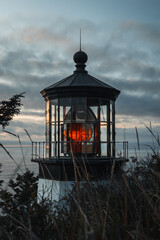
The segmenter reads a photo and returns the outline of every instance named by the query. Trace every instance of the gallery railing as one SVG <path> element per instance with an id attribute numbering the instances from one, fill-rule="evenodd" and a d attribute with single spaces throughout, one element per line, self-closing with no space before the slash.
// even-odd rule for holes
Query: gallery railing
<path id="1" fill-rule="evenodd" d="M 60 147 L 62 143 L 63 142 L 52 141 L 54 142 L 32 142 L 32 160 L 49 159 L 55 158 L 57 159 L 61 159 L 65 157 L 67 160 L 67 156 L 68 158 L 70 157 L 66 154 L 65 156 L 61 151 L 60 153 Z M 105 157 L 110 158 L 121 158 L 128 159 L 128 143 L 127 141 L 119 142 L 110 142 L 110 149 L 109 153 L 108 150 L 107 146 L 109 144 L 105 141 L 101 141 L 100 144 L 101 148 L 100 149 L 100 154 L 97 156 L 98 155 L 94 155 L 92 158 L 96 159 L 98 157 L 103 158 Z M 71 145 L 71 141 L 66 143 L 70 143 Z M 72 144 L 74 143 L 73 141 Z"/>

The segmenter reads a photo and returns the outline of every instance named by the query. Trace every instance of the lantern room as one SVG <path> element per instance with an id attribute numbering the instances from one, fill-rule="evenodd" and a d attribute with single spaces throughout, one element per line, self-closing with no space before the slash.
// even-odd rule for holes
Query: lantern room
<path id="1" fill-rule="evenodd" d="M 46 102 L 46 121 L 45 142 L 32 142 L 32 161 L 38 162 L 40 167 L 39 169 L 40 177 L 50 179 L 52 178 L 60 180 L 64 179 L 67 173 L 68 179 L 74 179 L 73 167 L 73 159 L 80 165 L 85 162 L 88 171 L 93 175 L 100 176 L 106 174 L 106 170 L 109 164 L 115 160 L 118 164 L 127 160 L 127 142 L 117 143 L 115 139 L 116 135 L 115 130 L 115 102 L 120 92 L 120 91 L 116 89 L 88 74 L 85 68 L 88 57 L 86 53 L 80 50 L 74 54 L 73 58 L 76 68 L 73 74 L 59 81 L 44 89 L 41 93 Z"/>

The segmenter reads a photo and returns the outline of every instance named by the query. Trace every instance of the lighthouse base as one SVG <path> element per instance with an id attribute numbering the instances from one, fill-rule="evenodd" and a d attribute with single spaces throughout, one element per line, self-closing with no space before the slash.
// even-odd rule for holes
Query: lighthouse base
<path id="1" fill-rule="evenodd" d="M 58 202 L 61 199 L 68 196 L 69 194 L 72 190 L 75 185 L 75 181 L 63 181 L 51 180 L 39 178 L 38 184 L 38 188 L 37 201 L 39 203 L 43 200 L 54 202 L 54 201 Z M 95 186 L 99 186 L 101 185 L 106 186 L 109 184 L 110 180 L 105 180 L 101 181 L 92 181 L 92 184 L 95 184 Z M 88 181 L 79 181 L 81 187 L 81 183 L 85 183 Z"/>
<path id="2" fill-rule="evenodd" d="M 39 203 L 43 200 L 54 201 L 58 201 L 62 198 L 68 195 L 69 191 L 71 191 L 75 182 L 73 181 L 65 181 L 51 180 L 39 178 L 38 184 L 38 188 L 37 201 Z"/>
<path id="3" fill-rule="evenodd" d="M 114 174 L 118 175 L 121 171 L 121 165 L 127 160 L 122 158 L 111 159 L 105 159 L 101 158 L 96 160 L 92 159 L 88 160 L 87 158 L 84 165 L 82 159 L 76 159 L 76 164 L 71 160 L 64 160 L 46 159 L 42 161 L 40 159 L 34 161 L 39 163 L 39 176 L 38 187 L 37 202 L 39 203 L 43 200 L 47 200 L 53 202 L 58 201 L 66 196 L 68 196 L 70 191 L 72 190 L 75 185 L 76 181 L 81 185 L 81 183 L 85 183 L 90 180 L 91 182 L 100 185 L 107 185 L 111 174 L 113 166 L 114 168 Z"/>

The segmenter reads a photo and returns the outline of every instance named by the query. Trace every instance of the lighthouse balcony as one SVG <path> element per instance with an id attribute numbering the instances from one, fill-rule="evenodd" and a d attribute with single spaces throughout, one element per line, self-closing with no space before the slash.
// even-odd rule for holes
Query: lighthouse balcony
<path id="1" fill-rule="evenodd" d="M 81 159 L 86 159 L 90 161 L 100 161 L 100 160 L 109 162 L 114 160 L 118 162 L 127 162 L 128 160 L 128 143 L 127 141 L 119 142 L 111 142 L 101 141 L 101 143 L 97 142 L 92 142 L 88 143 L 87 141 L 80 142 L 82 143 L 70 141 L 68 142 L 63 142 L 53 141 L 51 142 L 32 142 L 32 161 L 36 162 L 43 161 L 50 161 L 54 162 L 67 161 L 72 161 L 72 158 L 80 160 Z"/>

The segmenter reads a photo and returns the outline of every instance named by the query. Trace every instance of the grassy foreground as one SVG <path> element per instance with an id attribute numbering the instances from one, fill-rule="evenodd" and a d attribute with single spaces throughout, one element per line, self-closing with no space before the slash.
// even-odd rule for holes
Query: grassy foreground
<path id="1" fill-rule="evenodd" d="M 90 181 L 86 181 L 81 187 L 78 181 L 75 185 L 73 191 L 69 193 L 67 198 L 62 200 L 58 203 L 51 203 L 44 200 L 38 205 L 36 201 L 37 191 L 37 178 L 32 172 L 28 170 L 22 175 L 18 174 L 15 180 L 10 180 L 7 191 L 1 187 L 0 194 L 0 204 L 1 208 L 0 223 L 0 239 L 3 240 L 153 240 L 160 240 L 160 154 L 153 149 L 153 154 L 140 161 L 132 157 L 133 167 L 125 171 L 122 169 L 118 177 L 114 175 L 114 164 L 108 185 L 101 186 Z M 160 146 L 159 137 L 156 142 Z"/>
<path id="2" fill-rule="evenodd" d="M 10 191 L 1 189 L 0 196 L 1 200 L 0 204 L 2 209 L 2 214 L 0 217 L 0 239 L 3 240 L 11 239 L 15 240 L 24 239 L 24 240 L 39 239 L 43 240 L 64 239 L 68 240 L 75 239 L 79 240 L 84 239 L 106 239 L 110 240 L 149 239 L 160 239 L 160 157 L 150 156 L 149 160 L 140 163 L 136 162 L 135 168 L 126 172 L 122 172 L 119 178 L 115 178 L 113 174 L 108 186 L 99 186 L 92 182 L 88 182 L 81 187 L 76 184 L 73 190 L 66 199 L 64 199 L 58 203 L 51 203 L 43 201 L 38 205 L 36 201 L 37 179 L 32 172 L 28 170 L 22 175 L 18 175 L 15 181 L 11 180 L 9 184 Z"/>

